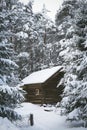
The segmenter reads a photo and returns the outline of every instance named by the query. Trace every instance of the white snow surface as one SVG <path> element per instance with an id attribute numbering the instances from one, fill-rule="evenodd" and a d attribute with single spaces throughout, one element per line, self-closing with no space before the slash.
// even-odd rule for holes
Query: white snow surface
<path id="1" fill-rule="evenodd" d="M 19 53 L 18 57 L 26 57 L 24 58 L 29 57 L 29 53 L 25 52 L 20 52 L 22 53 Z"/>
<path id="2" fill-rule="evenodd" d="M 6 118 L 1 118 L 0 116 L 0 130 L 86 130 L 86 128 L 80 127 L 74 128 L 76 127 L 72 127 L 72 125 L 70 125 L 67 121 L 66 123 L 66 118 L 65 116 L 61 116 L 60 113 L 61 109 L 60 108 L 56 109 L 56 107 L 52 106 L 42 107 L 44 106 L 37 105 L 30 103 L 22 103 L 21 106 L 23 107 L 17 108 L 16 107 L 15 111 L 22 115 L 23 119 L 24 120 L 20 121 L 21 126 L 20 127 L 17 125 L 17 121 L 15 124 L 13 124 Z M 29 113 L 32 113 L 34 118 L 34 125 L 32 126 L 30 126 L 29 119 L 25 117 L 27 117 L 31 114 Z M 50 110 L 48 111 L 45 110 Z"/>
<path id="3" fill-rule="evenodd" d="M 20 130 L 6 118 L 1 118 L 0 116 L 0 130 Z"/>
<path id="4" fill-rule="evenodd" d="M 58 66 L 50 68 L 49 68 L 38 71 L 35 72 L 31 74 L 27 77 L 22 80 L 23 84 L 32 84 L 39 83 L 43 83 L 48 79 L 54 74 L 61 69 L 62 69 L 62 66 Z"/>
<path id="5" fill-rule="evenodd" d="M 28 34 L 22 31 L 18 32 L 16 35 L 19 37 L 24 38 L 28 38 Z"/>

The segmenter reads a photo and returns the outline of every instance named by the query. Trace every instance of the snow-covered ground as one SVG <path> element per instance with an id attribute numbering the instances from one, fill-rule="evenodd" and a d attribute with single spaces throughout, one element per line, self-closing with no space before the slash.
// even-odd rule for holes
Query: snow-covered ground
<path id="1" fill-rule="evenodd" d="M 16 122 L 16 124 L 17 126 L 16 126 L 10 123 L 11 122 L 6 119 L 6 118 L 4 119 L 0 118 L 0 130 L 80 130 L 78 129 L 82 130 L 86 130 L 87 129 L 82 127 L 78 128 L 80 127 L 75 128 L 75 127 L 72 128 L 70 124 L 67 122 L 66 121 L 66 117 L 62 116 L 60 116 L 60 109 L 56 110 L 56 108 L 54 107 L 42 107 L 38 105 L 36 105 L 29 103 L 23 103 L 21 108 L 17 108 L 16 111 L 24 117 L 22 121 L 18 122 Z M 34 125 L 32 126 L 30 126 L 28 117 L 30 113 L 32 113 L 34 117 Z M 20 127 L 17 127 L 19 126 L 20 124 Z"/>

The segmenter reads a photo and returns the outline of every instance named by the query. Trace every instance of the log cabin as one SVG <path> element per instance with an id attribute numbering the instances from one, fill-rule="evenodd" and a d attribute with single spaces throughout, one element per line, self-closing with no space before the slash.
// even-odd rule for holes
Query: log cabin
<path id="1" fill-rule="evenodd" d="M 64 71 L 63 67 L 59 66 L 57 66 L 55 67 L 49 68 L 34 72 L 22 80 L 23 84 L 22 86 L 25 91 L 27 92 L 25 96 L 26 101 L 29 102 L 37 104 L 54 104 L 61 101 L 61 94 L 63 93 L 63 89 L 64 89 L 63 85 L 60 85 L 57 89 L 57 86 L 60 80 L 64 75 Z"/>

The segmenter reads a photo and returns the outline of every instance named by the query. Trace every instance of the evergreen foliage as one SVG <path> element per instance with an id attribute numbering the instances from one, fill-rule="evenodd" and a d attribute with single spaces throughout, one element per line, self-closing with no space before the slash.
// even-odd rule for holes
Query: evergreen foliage
<path id="1" fill-rule="evenodd" d="M 20 6 L 17 7 L 17 14 L 18 12 L 17 20 L 15 26 L 15 31 L 16 35 L 15 42 L 15 50 L 17 53 L 16 63 L 19 65 L 18 74 L 19 72 L 19 78 L 22 79 L 31 73 L 31 72 L 39 70 L 43 68 L 49 67 L 51 62 L 52 57 L 51 59 L 52 54 L 51 54 L 53 50 L 52 49 L 52 42 L 54 45 L 54 40 L 52 39 L 55 39 L 56 27 L 52 21 L 48 18 L 47 13 L 45 7 L 41 10 L 43 11 L 38 13 L 33 13 L 32 8 L 32 4 L 28 4 L 27 6 L 20 3 Z M 28 7 L 28 12 L 27 10 Z M 56 60 L 55 63 L 56 65 Z M 19 28 L 20 26 L 20 30 Z"/>
<path id="2" fill-rule="evenodd" d="M 0 0 L 0 116 L 7 117 L 11 120 L 16 119 L 18 115 L 13 110 L 16 106 L 18 104 L 23 100 L 22 90 L 16 87 L 20 80 L 24 78 L 32 72 L 35 71 L 52 66 L 61 65 L 65 66 L 66 73 L 60 83 L 64 85 L 65 87 L 63 95 L 63 99 L 60 106 L 64 108 L 64 114 L 68 115 L 68 119 L 71 118 L 71 114 L 73 113 L 72 119 L 83 120 L 87 123 L 87 93 L 87 37 L 87 0 L 64 0 L 62 6 L 57 12 L 55 21 L 56 25 L 48 18 L 47 14 L 48 10 L 43 6 L 42 12 L 34 13 L 32 8 L 33 6 L 33 1 L 31 0 L 26 6 L 16 0 Z"/>
<path id="3" fill-rule="evenodd" d="M 63 38 L 59 39 L 59 43 L 61 46 L 61 50 L 59 54 L 59 55 L 63 60 L 63 64 L 64 64 L 66 69 L 66 73 L 63 80 L 62 79 L 61 83 L 64 83 L 65 89 L 63 95 L 63 99 L 61 105 L 63 108 L 64 106 L 64 114 L 68 115 L 68 119 L 79 120 L 85 120 L 83 121 L 87 122 L 87 107 L 86 109 L 87 103 L 87 97 L 85 93 L 87 92 L 87 57 L 87 47 L 86 49 L 87 37 L 86 39 L 87 34 L 86 30 L 87 22 L 86 24 L 87 18 L 87 1 L 79 0 L 64 0 L 63 4 L 61 8 L 58 12 L 56 16 L 56 23 L 58 27 L 61 36 L 62 34 L 63 36 Z M 71 114 L 73 115 L 71 118 Z"/>
<path id="4" fill-rule="evenodd" d="M 6 117 L 11 120 L 14 119 L 19 118 L 19 115 L 13 110 L 16 106 L 18 104 L 23 100 L 22 90 L 18 88 L 14 87 L 19 81 L 18 77 L 16 73 L 16 68 L 17 70 L 18 66 L 13 60 L 15 55 L 13 45 L 14 47 L 13 41 L 14 35 L 13 30 L 13 26 L 12 26 L 14 21 L 13 17 L 14 15 L 13 10 L 13 6 L 15 6 L 17 4 L 16 1 L 12 0 L 1 0 L 0 3 L 0 116 L 5 117 Z"/>

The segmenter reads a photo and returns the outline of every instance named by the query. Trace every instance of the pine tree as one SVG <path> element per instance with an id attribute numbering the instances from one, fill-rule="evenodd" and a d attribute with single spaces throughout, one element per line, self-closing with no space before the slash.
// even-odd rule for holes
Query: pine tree
<path id="1" fill-rule="evenodd" d="M 59 27 L 61 27 L 60 30 L 60 32 L 64 32 L 64 37 L 63 41 L 62 38 L 59 42 L 61 45 L 61 51 L 59 54 L 63 60 L 63 62 L 66 68 L 66 73 L 64 77 L 64 80 L 62 80 L 65 86 L 65 89 L 63 95 L 64 97 L 62 101 L 62 107 L 66 108 L 65 109 L 64 113 L 68 115 L 68 119 L 69 118 L 80 120 L 85 120 L 83 121 L 87 122 L 87 111 L 86 106 L 87 102 L 87 98 L 85 94 L 86 90 L 86 86 L 87 82 L 86 83 L 87 78 L 86 71 L 86 50 L 87 52 L 86 43 L 86 33 L 87 9 L 87 1 L 79 0 L 65 0 L 63 4 L 61 9 L 57 15 L 56 23 L 59 17 L 60 18 L 58 22 Z M 73 113 L 73 117 L 69 116 L 72 114 L 70 113 Z M 65 9 L 66 11 L 66 12 L 64 11 Z M 64 13 L 64 15 L 61 14 Z M 62 25 L 61 23 L 62 21 Z M 65 24 L 66 23 L 68 24 Z"/>
<path id="2" fill-rule="evenodd" d="M 22 101 L 23 98 L 22 93 L 20 93 L 22 90 L 18 88 L 13 87 L 18 83 L 18 79 L 16 74 L 15 73 L 15 72 L 18 67 L 14 61 L 13 60 L 14 54 L 13 45 L 12 40 L 13 42 L 13 36 L 14 36 L 12 31 L 13 31 L 12 25 L 12 21 L 13 15 L 12 6 L 16 4 L 15 1 L 9 0 L 1 0 L 0 3 L 0 116 L 5 117 L 6 117 L 11 120 L 13 119 L 17 119 L 18 116 L 16 112 L 13 111 L 13 108 Z"/>
<path id="3" fill-rule="evenodd" d="M 54 60 L 52 60 L 53 58 L 53 51 L 54 47 L 52 46 L 56 46 L 54 44 L 55 35 L 56 31 L 56 27 L 52 20 L 48 17 L 47 12 L 48 14 L 48 11 L 45 6 L 46 5 L 43 5 L 42 12 L 40 12 L 36 14 L 35 15 L 35 21 L 36 25 L 35 27 L 38 35 L 38 39 L 37 48 L 38 50 L 36 54 L 36 57 L 38 57 L 38 62 L 36 60 L 36 63 L 37 67 L 36 65 L 37 70 L 42 69 L 47 67 L 51 67 L 49 66 L 54 65 Z M 39 54 L 39 58 L 38 56 Z M 39 62 L 39 64 L 37 63 Z"/>
<path id="4" fill-rule="evenodd" d="M 53 58 L 51 58 L 53 54 L 52 50 L 52 42 L 54 45 L 54 36 L 53 36 L 56 32 L 56 27 L 52 21 L 48 18 L 47 13 L 47 9 L 44 7 L 42 10 L 42 12 L 34 14 L 32 10 L 32 2 L 30 1 L 28 5 L 24 5 L 20 3 L 18 6 L 17 8 L 16 6 L 15 12 L 17 12 L 16 14 L 18 13 L 16 22 L 15 27 L 16 38 L 15 39 L 15 51 L 16 51 L 18 56 L 16 61 L 19 66 L 19 75 L 20 79 L 22 79 L 31 73 L 31 72 L 39 70 L 43 68 L 49 67 L 50 65 L 50 63 L 55 62 L 50 60 Z M 54 46 L 53 48 L 55 48 L 55 44 Z M 55 56 L 54 59 L 56 59 Z"/>
<path id="5" fill-rule="evenodd" d="M 15 13 L 19 13 L 17 14 L 17 18 L 15 24 L 15 31 L 16 35 L 15 42 L 15 50 L 17 53 L 17 57 L 16 62 L 19 66 L 18 73 L 19 71 L 19 78 L 22 79 L 28 75 L 30 75 L 28 74 L 34 70 L 33 65 L 35 63 L 33 63 L 35 59 L 33 54 L 34 52 L 34 47 L 37 39 L 37 35 L 34 25 L 34 15 L 32 9 L 32 4 L 33 4 L 31 0 L 28 4 L 29 5 L 24 5 L 20 3 L 16 8 L 15 11 Z"/>

